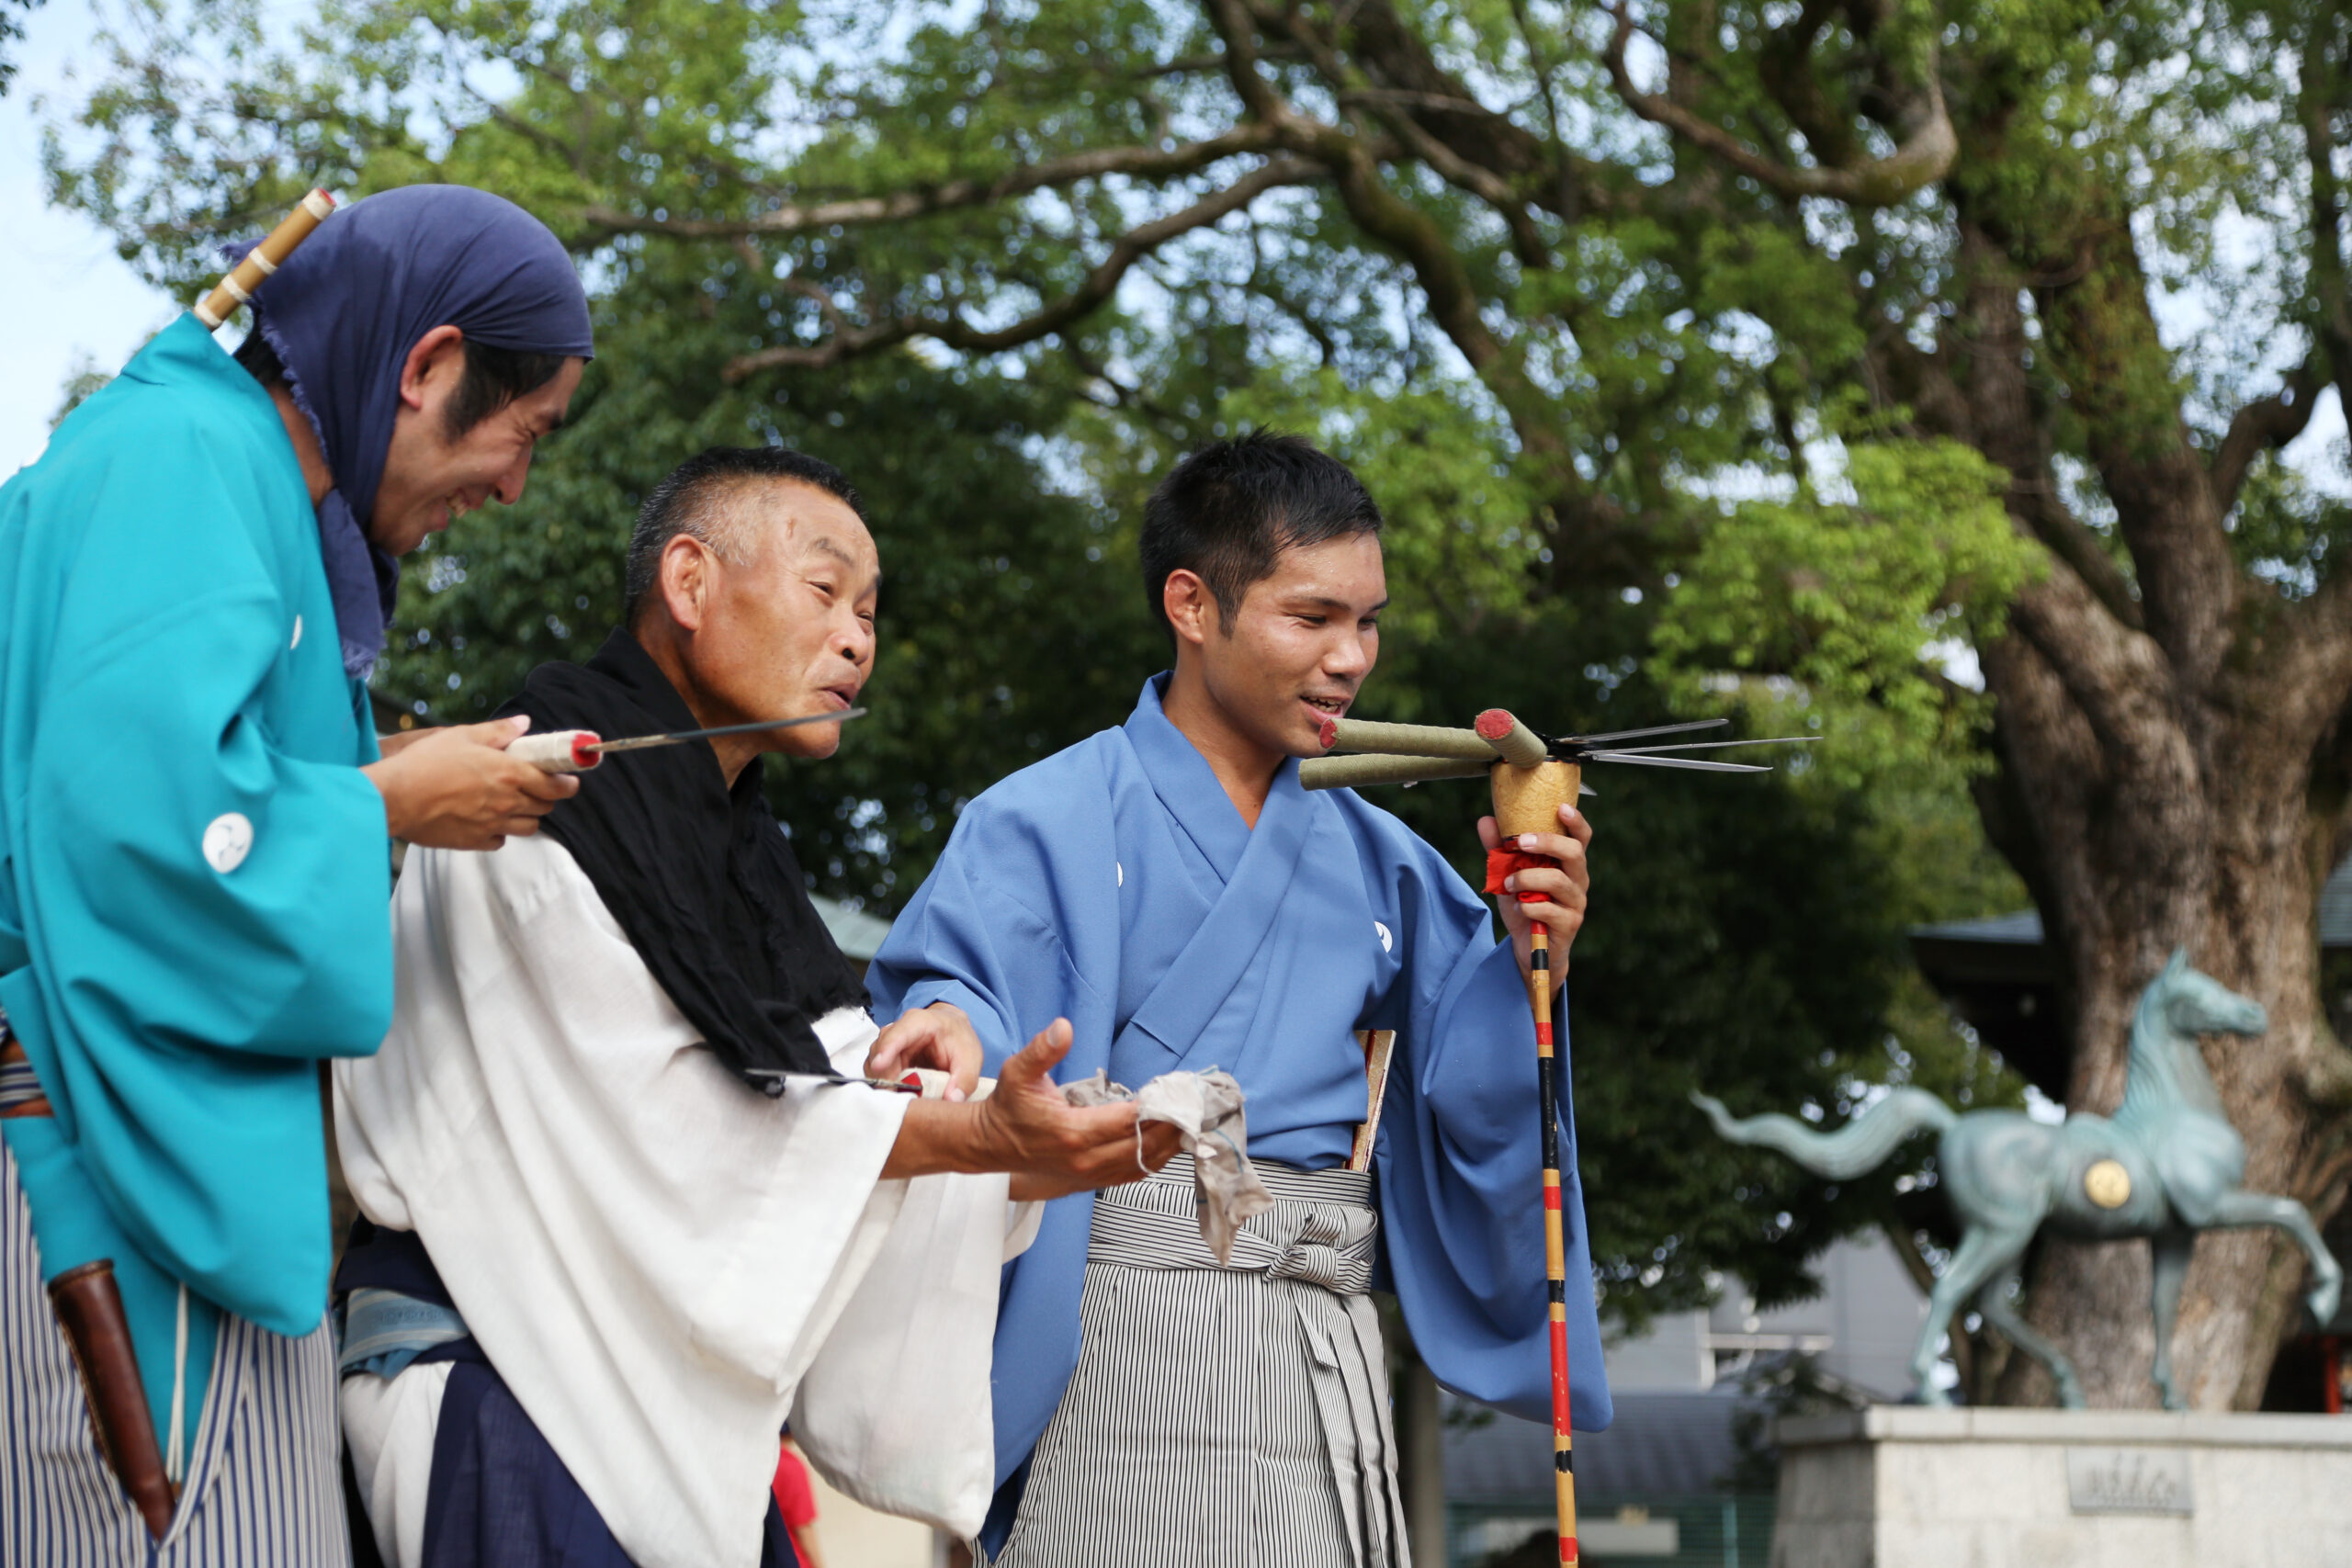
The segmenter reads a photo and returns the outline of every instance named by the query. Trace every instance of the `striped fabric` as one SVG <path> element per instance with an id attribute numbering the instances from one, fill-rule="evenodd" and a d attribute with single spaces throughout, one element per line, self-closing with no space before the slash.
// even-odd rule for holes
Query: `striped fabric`
<path id="1" fill-rule="evenodd" d="M 35 1071 L 21 1046 L 13 1035 L 5 1010 L 0 1010 L 0 1114 L 45 1098 Z"/>
<path id="2" fill-rule="evenodd" d="M 0 1564 L 73 1568 L 346 1568 L 351 1561 L 339 1478 L 332 1343 L 326 1325 L 300 1339 L 288 1339 L 226 1315 L 180 1506 L 167 1538 L 158 1549 L 97 1450 L 81 1385 L 41 1284 L 38 1256 L 13 1157 L 0 1143 Z"/>
<path id="3" fill-rule="evenodd" d="M 44 1094 L 35 1071 L 28 1060 L 19 1056 L 0 1061 L 0 1112 L 44 1098 Z M 0 1032 L 5 1032 L 5 1022 L 0 1021 Z"/>
<path id="4" fill-rule="evenodd" d="M 1390 1419 L 1388 1377 L 1375 1312 L 1366 1296 L 1378 1237 L 1369 1174 L 1337 1170 L 1309 1173 L 1261 1162 L 1257 1168 L 1276 1205 L 1246 1224 L 1229 1267 L 1219 1269 L 1199 1237 L 1190 1160 L 1181 1157 L 1158 1175 L 1097 1195 L 1082 1300 L 1080 1364 L 1037 1447 L 1017 1517 L 996 1568 L 1409 1568 Z"/>

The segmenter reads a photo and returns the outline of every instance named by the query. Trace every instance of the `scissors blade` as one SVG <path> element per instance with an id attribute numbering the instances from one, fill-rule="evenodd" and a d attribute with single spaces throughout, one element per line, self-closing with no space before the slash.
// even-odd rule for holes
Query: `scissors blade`
<path id="1" fill-rule="evenodd" d="M 868 710 L 857 706 L 839 713 L 820 714 L 774 721 L 764 721 L 599 742 L 589 749 L 605 754 L 654 748 L 704 739 L 775 729 L 825 722 L 844 722 L 865 716 Z"/>
<path id="2" fill-rule="evenodd" d="M 1627 755 L 1634 754 L 1650 755 L 1702 750 L 1770 744 L 1795 744 L 1809 743 L 1818 739 L 1816 736 L 1765 738 L 1703 742 L 1691 742 L 1659 746 L 1609 749 L 1613 752 Z"/>
<path id="3" fill-rule="evenodd" d="M 1729 718 L 1716 718 L 1696 721 L 1594 735 L 1576 735 L 1557 738 L 1557 744 L 1573 748 L 1587 747 L 1612 741 L 1635 739 L 1651 736 L 1721 728 L 1730 724 Z"/>
<path id="4" fill-rule="evenodd" d="M 1636 752 L 1595 751 L 1584 755 L 1579 761 L 1623 763 L 1687 770 L 1733 773 L 1758 773 L 1774 771 L 1767 766 L 1723 762 L 1675 757 L 1663 757 Z"/>

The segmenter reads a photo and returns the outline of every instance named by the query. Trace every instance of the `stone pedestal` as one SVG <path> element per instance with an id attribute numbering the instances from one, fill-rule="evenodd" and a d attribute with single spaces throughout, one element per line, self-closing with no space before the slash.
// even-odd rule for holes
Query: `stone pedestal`
<path id="1" fill-rule="evenodd" d="M 1770 1568 L 2345 1568 L 2352 1563 L 2352 1416 L 1882 1407 L 1781 1423 L 1781 1473 Z"/>

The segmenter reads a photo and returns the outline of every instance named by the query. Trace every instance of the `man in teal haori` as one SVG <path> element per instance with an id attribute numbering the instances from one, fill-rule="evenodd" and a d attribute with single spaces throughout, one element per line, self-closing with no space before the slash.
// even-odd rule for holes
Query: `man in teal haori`
<path id="1" fill-rule="evenodd" d="M 333 1350 L 323 1320 L 331 1250 L 320 1093 L 322 1060 L 373 1052 L 392 1012 L 388 837 L 451 848 L 494 849 L 577 787 L 503 754 L 513 721 L 411 734 L 379 750 L 364 682 L 382 646 L 399 556 L 469 508 L 520 497 L 535 442 L 560 421 L 592 348 L 586 300 L 561 244 L 520 208 L 477 190 L 423 186 L 373 197 L 333 216 L 257 292 L 255 329 L 233 357 L 184 315 L 60 425 L 42 457 L 0 488 L 0 1562 L 328 1565 L 349 1560 L 337 1463 Z"/>

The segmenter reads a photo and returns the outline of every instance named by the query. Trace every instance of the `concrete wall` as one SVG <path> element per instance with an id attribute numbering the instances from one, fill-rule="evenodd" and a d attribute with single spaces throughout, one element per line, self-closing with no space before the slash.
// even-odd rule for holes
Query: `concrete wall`
<path id="1" fill-rule="evenodd" d="M 1848 1415 L 1784 1422 L 1781 1431 L 1782 1472 L 1771 1568 L 2341 1568 L 2352 1562 L 2352 1421 L 2326 1416 L 1877 1406 Z"/>

